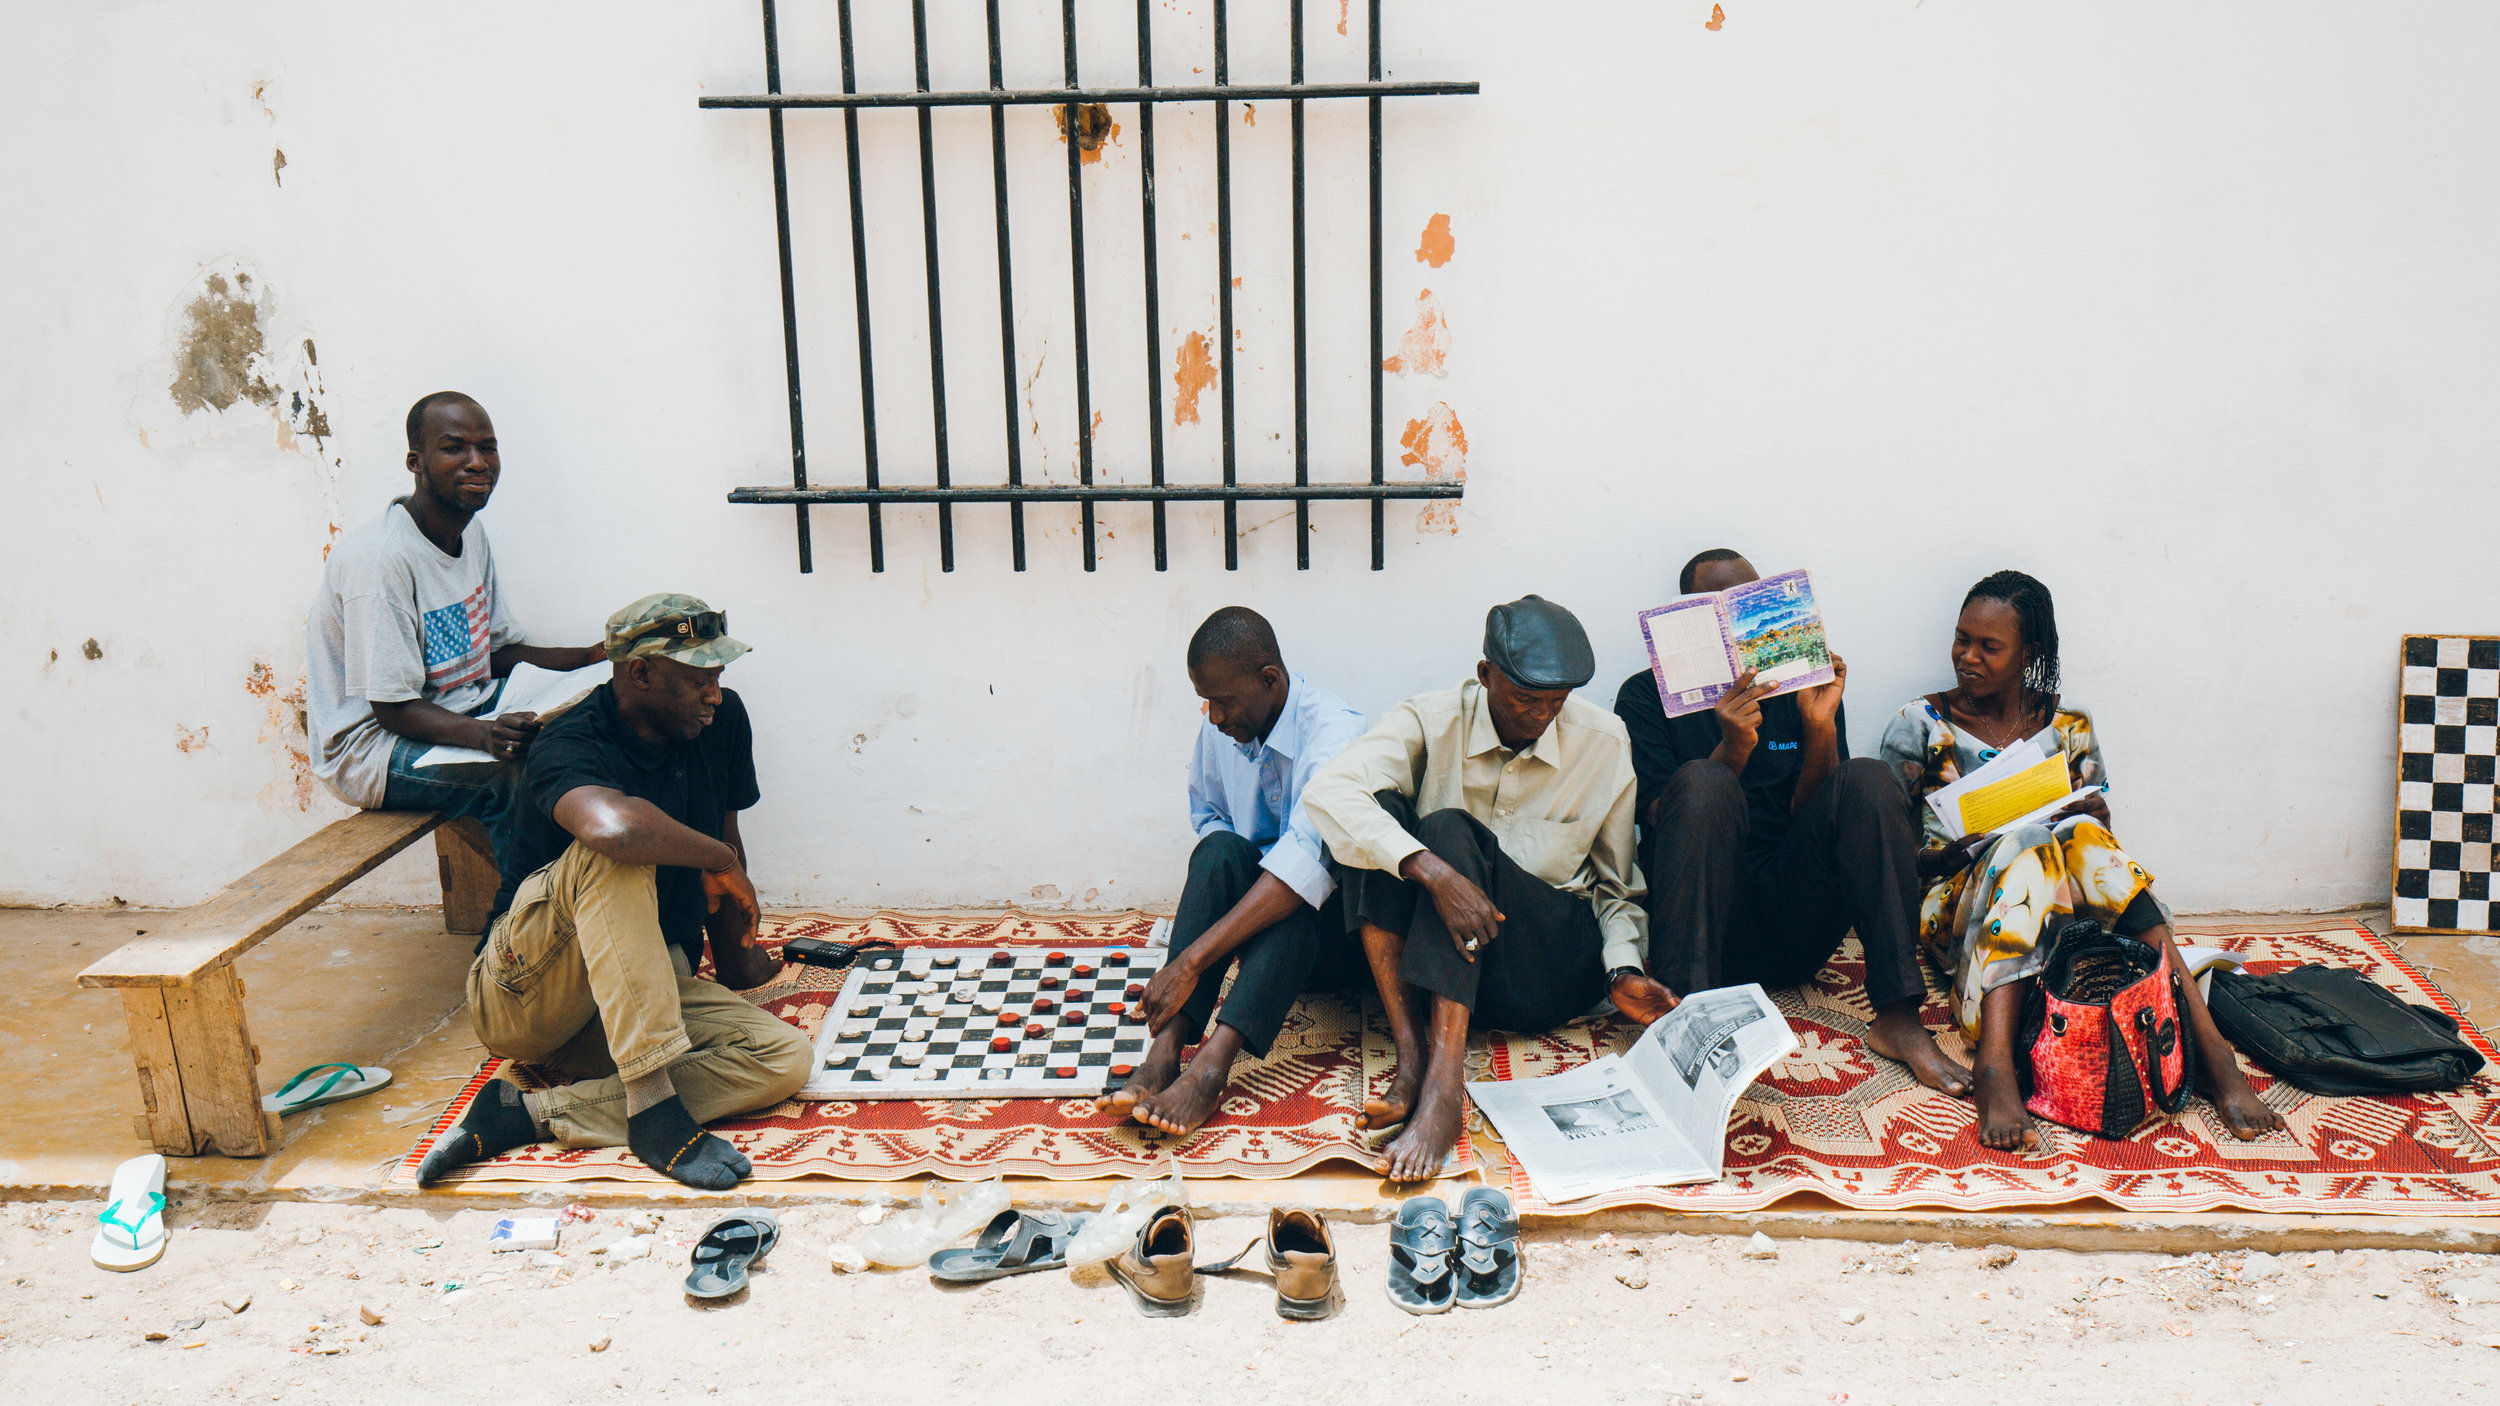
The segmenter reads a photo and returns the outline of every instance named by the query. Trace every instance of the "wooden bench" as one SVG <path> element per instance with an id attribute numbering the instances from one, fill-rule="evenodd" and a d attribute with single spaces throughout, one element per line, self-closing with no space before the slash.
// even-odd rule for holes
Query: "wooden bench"
<path id="1" fill-rule="evenodd" d="M 250 1038 L 242 1005 L 245 986 L 232 967 L 236 958 L 430 832 L 435 836 L 446 932 L 482 934 L 499 881 L 486 831 L 474 818 L 443 824 L 436 812 L 365 811 L 337 821 L 192 908 L 95 962 L 78 977 L 82 987 L 119 989 L 123 996 L 145 1112 L 134 1121 L 140 1139 L 166 1155 L 188 1156 L 211 1150 L 230 1156 L 264 1156 L 279 1146 L 279 1117 L 262 1110 L 257 1049 Z"/>

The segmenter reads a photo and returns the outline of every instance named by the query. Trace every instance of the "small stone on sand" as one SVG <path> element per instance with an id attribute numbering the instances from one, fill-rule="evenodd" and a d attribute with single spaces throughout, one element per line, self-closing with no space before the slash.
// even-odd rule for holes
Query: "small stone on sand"
<path id="1" fill-rule="evenodd" d="M 360 1305 L 358 1309 L 358 1316 L 365 1325 L 375 1327 L 382 1326 L 385 1321 L 384 1317 L 369 1306 Z"/>
<path id="2" fill-rule="evenodd" d="M 1759 1260 L 1775 1260 L 1780 1257 L 1776 1244 L 1764 1233 L 1756 1231 L 1750 1237 L 1742 1257 Z"/>
<path id="3" fill-rule="evenodd" d="M 1629 1289 L 1645 1289 L 1649 1282 L 1647 1274 L 1639 1269 L 1627 1269 L 1616 1273 L 1615 1279 Z"/>
<path id="4" fill-rule="evenodd" d="M 612 1338 L 604 1336 L 589 1343 L 588 1350 L 593 1353 L 604 1352 L 609 1346 Z"/>

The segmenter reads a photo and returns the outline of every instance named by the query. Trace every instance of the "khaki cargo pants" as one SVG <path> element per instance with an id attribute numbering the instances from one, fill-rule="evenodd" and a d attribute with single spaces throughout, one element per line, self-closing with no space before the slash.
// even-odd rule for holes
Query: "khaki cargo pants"
<path id="1" fill-rule="evenodd" d="M 474 1030 L 489 1052 L 574 1079 L 531 1099 L 558 1142 L 565 1147 L 615 1146 L 626 1143 L 625 1081 L 665 1069 L 690 1116 L 704 1124 L 781 1103 L 807 1081 L 813 1061 L 812 1044 L 802 1032 L 715 982 L 691 977 L 682 952 L 666 942 L 658 922 L 655 867 L 620 864 L 577 843 L 520 884 L 511 907 L 495 924 L 468 977 L 468 995 Z"/>

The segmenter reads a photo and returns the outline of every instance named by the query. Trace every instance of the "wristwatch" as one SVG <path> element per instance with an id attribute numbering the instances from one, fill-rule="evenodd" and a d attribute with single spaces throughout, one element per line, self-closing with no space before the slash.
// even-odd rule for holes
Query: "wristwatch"
<path id="1" fill-rule="evenodd" d="M 1626 965 L 1610 969 L 1607 973 L 1607 984 L 1610 991 L 1614 984 L 1626 976 L 1646 976 L 1647 974 L 1641 967 Z"/>

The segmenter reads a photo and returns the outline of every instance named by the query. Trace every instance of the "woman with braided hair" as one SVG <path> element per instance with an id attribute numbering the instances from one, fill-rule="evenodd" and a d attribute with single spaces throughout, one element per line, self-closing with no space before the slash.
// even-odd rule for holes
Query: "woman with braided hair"
<path id="1" fill-rule="evenodd" d="M 2229 1132 L 2246 1141 L 2280 1128 L 2283 1122 L 2252 1090 L 2175 950 L 2167 910 L 2151 893 L 2152 876 L 2117 847 L 2105 796 L 2099 791 L 2047 819 L 1997 834 L 1953 839 L 1924 800 L 2027 738 L 2045 755 L 2063 754 L 2074 786 L 2107 786 L 2107 774 L 2088 711 L 2062 701 L 2057 629 L 2051 593 L 2038 579 L 2010 570 L 1993 573 L 1969 590 L 1957 620 L 1950 655 L 1956 686 L 1909 703 L 1887 725 L 1880 753 L 1903 782 L 1922 827 L 1920 941 L 1951 984 L 1956 1023 L 1978 1050 L 1974 1089 L 1982 1143 L 1998 1149 L 2037 1149 L 2041 1138 L 2025 1109 L 2016 1071 L 2015 1030 L 2031 983 L 2049 962 L 2050 944 L 2041 940 L 2065 915 L 2080 914 L 2164 950 L 2181 978 L 2199 1091 L 2210 1098 Z"/>

